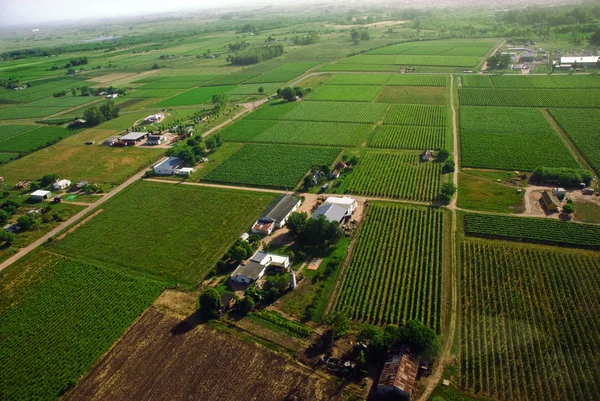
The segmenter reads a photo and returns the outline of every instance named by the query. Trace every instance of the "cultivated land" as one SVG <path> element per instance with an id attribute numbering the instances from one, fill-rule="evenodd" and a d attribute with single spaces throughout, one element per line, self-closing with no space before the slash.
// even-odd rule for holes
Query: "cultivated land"
<path id="1" fill-rule="evenodd" d="M 102 206 L 104 211 L 55 244 L 51 249 L 69 255 L 75 255 L 97 263 L 105 263 L 148 274 L 157 279 L 191 285 L 198 283 L 233 243 L 274 199 L 275 195 L 264 193 L 247 193 L 217 189 L 167 185 L 148 182 L 140 182 L 131 186 Z"/>

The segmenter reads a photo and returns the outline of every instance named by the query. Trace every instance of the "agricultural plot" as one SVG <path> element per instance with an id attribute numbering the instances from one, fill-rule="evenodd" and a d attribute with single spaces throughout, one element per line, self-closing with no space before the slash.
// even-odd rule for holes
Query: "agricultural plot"
<path id="1" fill-rule="evenodd" d="M 376 129 L 375 133 L 368 145 L 373 148 L 400 149 L 422 150 L 423 149 L 441 149 L 446 147 L 446 129 L 436 127 L 402 126 L 382 125 Z"/>
<path id="2" fill-rule="evenodd" d="M 313 121 L 318 122 L 342 122 L 371 124 L 381 120 L 388 106 L 384 104 L 372 104 L 345 102 L 319 102 L 315 101 L 307 102 L 303 101 L 279 118 L 283 120 Z"/>
<path id="3" fill-rule="evenodd" d="M 366 54 L 373 55 L 397 55 L 401 54 L 414 55 L 436 55 L 459 56 L 472 56 L 483 57 L 493 45 L 493 42 L 479 42 L 451 41 L 437 40 L 439 41 L 421 42 L 415 42 L 403 43 L 384 47 L 370 51 Z"/>
<path id="4" fill-rule="evenodd" d="M 342 149 L 332 148 L 299 146 L 295 147 L 284 145 L 268 145 L 246 144 L 215 169 L 203 178 L 207 181 L 245 185 L 250 185 L 292 189 L 296 187 L 300 181 L 310 168 L 325 165 L 331 165 L 339 154 Z"/>
<path id="5" fill-rule="evenodd" d="M 579 166 L 558 136 L 554 129 L 538 109 L 526 108 L 496 108 L 460 107 L 461 162 L 463 167 L 475 167 L 479 168 L 532 171 L 538 167 L 570 167 L 575 168 Z"/>
<path id="6" fill-rule="evenodd" d="M 318 88 L 308 96 L 306 100 L 315 101 L 335 101 L 358 102 L 373 102 L 382 88 L 381 86 L 351 85 L 325 85 Z"/>
<path id="7" fill-rule="evenodd" d="M 25 104 L 20 107 L 64 107 L 65 109 L 77 106 L 80 106 L 95 100 L 99 99 L 98 97 L 70 96 L 65 97 L 52 97 L 46 98 Z"/>
<path id="8" fill-rule="evenodd" d="M 69 401 L 131 400 L 167 400 L 184 399 L 207 400 L 215 399 L 217 393 L 220 400 L 252 401 L 261 400 L 283 401 L 289 399 L 289 394 L 294 394 L 298 399 L 320 401 L 340 401 L 348 399 L 348 395 L 341 391 L 337 382 L 294 363 L 287 357 L 271 351 L 245 339 L 200 325 L 173 335 L 173 328 L 182 327 L 181 318 L 170 316 L 152 307 L 141 318 L 72 393 L 69 397 Z"/>
<path id="9" fill-rule="evenodd" d="M 183 91 L 183 89 L 135 89 L 130 95 L 137 98 L 164 98 L 172 96 Z"/>
<path id="10" fill-rule="evenodd" d="M 0 142 L 32 130 L 41 127 L 37 125 L 0 125 Z"/>
<path id="11" fill-rule="evenodd" d="M 66 128 L 48 126 L 44 126 L 4 140 L 0 140 L 0 152 L 7 152 L 28 153 L 57 142 L 62 139 L 75 134 L 80 131 Z"/>
<path id="12" fill-rule="evenodd" d="M 326 123 L 270 120 L 249 120 L 245 119 L 221 131 L 222 138 L 228 142 L 286 143 L 291 144 L 335 146 L 358 146 L 367 133 L 371 129 L 371 125 L 342 123 Z"/>
<path id="13" fill-rule="evenodd" d="M 221 75 L 175 75 L 162 78 L 161 76 L 160 83 L 175 82 L 204 82 L 212 80 L 221 77 Z"/>
<path id="14" fill-rule="evenodd" d="M 484 57 L 490 49 L 490 45 L 485 47 L 456 47 L 446 51 L 439 53 L 439 55 L 448 56 L 467 56 Z"/>
<path id="15" fill-rule="evenodd" d="M 338 62 L 339 63 L 326 64 L 316 69 L 321 72 L 336 71 L 358 72 L 365 71 L 394 72 L 399 70 L 401 67 L 393 65 L 369 64 L 346 64 Z"/>
<path id="16" fill-rule="evenodd" d="M 337 74 L 327 81 L 327 85 L 384 85 L 391 76 L 387 74 Z"/>
<path id="17" fill-rule="evenodd" d="M 227 93 L 237 87 L 233 86 L 212 86 L 208 87 L 201 87 L 190 90 L 168 99 L 163 100 L 153 105 L 156 107 L 163 107 L 182 106 L 203 104 L 211 101 L 213 95 L 221 93 Z"/>
<path id="18" fill-rule="evenodd" d="M 559 109 L 550 109 L 551 114 L 575 144 L 578 149 L 597 172 L 600 172 L 600 134 L 597 129 L 600 125 L 600 110 Z"/>
<path id="19" fill-rule="evenodd" d="M 394 198 L 426 202 L 434 200 L 439 193 L 441 170 L 441 164 L 430 162 L 420 162 L 419 154 L 402 154 L 377 151 L 368 151 L 361 157 L 359 165 L 352 174 L 351 180 L 347 190 L 348 192 L 366 196 Z"/>
<path id="20" fill-rule="evenodd" d="M 0 164 L 5 163 L 6 163 L 19 157 L 20 155 L 17 153 L 0 153 Z"/>
<path id="21" fill-rule="evenodd" d="M 475 67 L 480 61 L 480 57 L 460 56 L 436 56 L 398 55 L 393 64 L 416 66 L 436 66 L 459 67 Z"/>
<path id="22" fill-rule="evenodd" d="M 46 117 L 58 113 L 67 109 L 69 107 L 35 107 L 11 106 L 13 105 L 1 108 L 0 109 L 0 120 L 23 119 L 27 118 Z"/>
<path id="23" fill-rule="evenodd" d="M 491 89 L 469 88 L 459 88 L 459 98 L 461 105 L 470 106 L 490 106 L 513 107 L 560 107 L 569 108 L 573 107 L 590 108 L 600 108 L 600 89 Z"/>
<path id="24" fill-rule="evenodd" d="M 379 103 L 398 104 L 432 104 L 445 105 L 447 102 L 446 98 L 447 92 L 446 87 L 431 87 L 401 86 L 385 86 L 375 101 Z"/>
<path id="25" fill-rule="evenodd" d="M 200 85 L 201 81 L 164 81 L 160 80 L 162 81 L 157 81 L 145 84 L 140 86 L 136 88 L 136 93 L 138 89 L 139 90 L 144 90 L 167 89 L 189 89 L 196 86 Z"/>
<path id="26" fill-rule="evenodd" d="M 448 77 L 444 76 L 434 75 L 405 75 L 395 74 L 387 81 L 387 85 L 394 86 L 392 85 L 403 86 L 447 86 L 448 82 Z"/>
<path id="27" fill-rule="evenodd" d="M 192 285 L 198 283 L 240 235 L 269 204 L 276 196 L 272 194 L 244 192 L 186 186 L 177 186 L 147 182 L 137 182 L 103 205 L 103 212 L 55 244 L 53 250 L 70 255 L 78 255 L 86 259 L 120 266 L 152 275 L 158 279 Z M 139 199 L 151 199 L 151 202 L 140 202 Z M 159 237 L 161 246 L 154 246 Z M 132 237 L 132 229 L 135 225 L 135 233 Z M 106 232 L 112 233 L 107 237 Z"/>
<path id="28" fill-rule="evenodd" d="M 298 62 L 294 63 L 290 63 L 283 65 L 256 77 L 249 79 L 247 83 L 268 83 L 287 82 L 304 73 L 304 72 L 318 64 L 317 62 Z"/>
<path id="29" fill-rule="evenodd" d="M 201 85 L 206 86 L 223 86 L 236 85 L 246 81 L 258 75 L 258 73 L 251 74 L 245 73 L 240 73 L 238 74 L 234 74 L 222 76 L 218 78 L 205 82 Z"/>
<path id="30" fill-rule="evenodd" d="M 600 370 L 597 363 L 597 352 L 600 347 L 600 315 L 596 312 L 600 301 L 600 258 L 595 254 L 576 253 L 552 248 L 543 249 L 522 245 L 504 245 L 481 241 L 466 240 L 461 247 L 462 267 L 460 271 L 462 312 L 460 355 L 461 385 L 478 393 L 502 400 L 554 400 L 558 401 L 595 400 L 600 392 Z"/>
<path id="31" fill-rule="evenodd" d="M 265 84 L 244 84 L 237 87 L 233 89 L 228 92 L 229 95 L 246 95 L 257 94 L 261 93 L 259 89 L 262 88 L 264 94 L 269 94 L 267 93 L 273 92 L 277 89 L 283 84 L 280 83 L 269 83 Z"/>
<path id="32" fill-rule="evenodd" d="M 162 291 L 163 285 L 143 278 L 131 276 L 114 270 L 76 261 L 59 255 L 41 252 L 21 262 L 5 274 L 0 283 L 0 313 L 2 317 L 0 328 L 0 352 L 3 356 L 3 361 L 0 365 L 0 398 L 4 400 L 55 400 L 76 381 L 122 334 L 125 330 Z"/>
<path id="33" fill-rule="evenodd" d="M 392 105 L 384 120 L 384 124 L 391 125 L 427 126 L 436 127 L 446 127 L 447 109 L 445 106 L 424 105 L 417 105 L 408 104 L 404 105 Z"/>
<path id="34" fill-rule="evenodd" d="M 272 119 L 274 120 L 279 119 L 285 115 L 285 114 L 299 106 L 302 103 L 279 101 L 273 101 L 265 104 L 259 108 L 248 115 L 245 119 Z"/>
<path id="35" fill-rule="evenodd" d="M 600 88 L 600 77 L 593 75 L 571 75 L 564 76 L 559 75 L 519 76 L 502 75 L 500 76 L 491 76 L 490 78 L 496 88 L 543 88 L 547 89 L 560 88 L 569 88 L 574 89 L 579 88 L 583 89 L 596 88 Z"/>
<path id="36" fill-rule="evenodd" d="M 489 76 L 481 75 L 465 75 L 461 77 L 462 87 L 471 88 L 494 88 L 494 85 L 492 81 Z"/>
<path id="37" fill-rule="evenodd" d="M 380 203 L 372 203 L 367 210 L 367 215 L 358 236 L 355 251 L 343 282 L 343 286 L 336 305 L 337 311 L 349 306 L 353 319 L 374 324 L 396 324 L 401 325 L 408 320 L 416 318 L 439 332 L 441 331 L 442 291 L 442 276 L 444 256 L 444 227 L 445 213 L 439 209 L 410 207 Z"/>
<path id="38" fill-rule="evenodd" d="M 539 242 L 553 245 L 600 249 L 600 225 L 564 222 L 552 219 L 524 218 L 499 215 L 469 213 L 464 216 L 464 229 L 466 235 L 496 238 L 518 241 Z"/>

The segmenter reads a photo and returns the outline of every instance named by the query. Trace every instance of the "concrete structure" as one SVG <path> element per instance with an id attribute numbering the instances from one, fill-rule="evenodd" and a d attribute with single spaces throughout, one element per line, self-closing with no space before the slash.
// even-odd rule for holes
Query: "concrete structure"
<path id="1" fill-rule="evenodd" d="M 297 284 L 296 275 L 294 271 L 290 272 L 290 287 L 293 291 L 297 286 Z"/>
<path id="2" fill-rule="evenodd" d="M 176 170 L 176 174 L 184 176 L 188 176 L 192 174 L 194 171 L 194 169 L 190 167 L 183 167 Z"/>
<path id="3" fill-rule="evenodd" d="M 268 253 L 264 251 L 258 251 L 245 263 L 240 264 L 234 271 L 231 276 L 231 280 L 241 283 L 249 284 L 255 282 L 264 276 L 267 268 L 272 266 L 285 268 L 289 268 L 290 264 L 290 261 L 288 256 L 277 255 Z"/>
<path id="4" fill-rule="evenodd" d="M 146 142 L 149 145 L 159 145 L 163 143 L 167 142 L 167 137 L 163 135 L 148 135 L 148 138 Z"/>
<path id="5" fill-rule="evenodd" d="M 577 56 L 573 57 L 560 57 L 560 64 L 563 65 L 567 64 L 572 66 L 575 64 L 580 67 L 589 66 L 595 66 L 598 61 L 599 57 L 597 56 L 592 56 L 586 57 Z"/>
<path id="6" fill-rule="evenodd" d="M 53 188 L 56 190 L 62 190 L 67 188 L 71 186 L 71 181 L 69 180 L 63 179 L 61 180 L 55 180 L 57 181 L 53 184 Z"/>
<path id="7" fill-rule="evenodd" d="M 49 191 L 43 190 L 37 190 L 30 194 L 30 197 L 33 201 L 40 202 L 44 200 L 49 199 L 52 195 L 53 194 Z"/>
<path id="8" fill-rule="evenodd" d="M 344 208 L 335 204 L 323 204 L 312 214 L 311 219 L 318 219 L 322 215 L 329 221 L 333 221 L 341 223 L 347 215 L 347 209 Z"/>
<path id="9" fill-rule="evenodd" d="M 290 195 L 282 195 L 276 199 L 259 219 L 255 223 L 252 228 L 252 233 L 267 235 L 271 234 L 273 230 L 284 226 L 287 219 L 301 204 L 300 200 Z"/>
<path id="10" fill-rule="evenodd" d="M 357 202 L 354 198 L 343 196 L 345 197 L 331 197 L 327 198 L 323 204 L 333 204 L 337 205 L 346 209 L 347 215 L 351 215 L 357 207 Z"/>
<path id="11" fill-rule="evenodd" d="M 407 348 L 402 349 L 392 349 L 385 364 L 378 382 L 377 391 L 377 396 L 384 396 L 393 393 L 397 394 L 397 398 L 401 400 L 409 400 L 414 391 L 415 384 L 419 365 L 419 358 L 409 352 Z"/>
<path id="12" fill-rule="evenodd" d="M 249 238 L 249 234 L 246 232 L 242 234 L 239 238 L 241 241 L 245 241 L 247 242 Z"/>
<path id="13" fill-rule="evenodd" d="M 519 59 L 522 62 L 534 61 L 536 56 L 534 52 L 527 51 L 522 53 Z"/>
<path id="14" fill-rule="evenodd" d="M 554 195 L 547 191 L 543 191 L 541 200 L 542 204 L 546 207 L 547 210 L 552 211 L 558 211 L 561 205 L 559 200 Z"/>
<path id="15" fill-rule="evenodd" d="M 132 132 L 120 137 L 119 140 L 126 143 L 133 144 L 140 141 L 145 138 L 148 137 L 149 133 L 147 132 Z"/>
<path id="16" fill-rule="evenodd" d="M 154 173 L 158 175 L 171 175 L 176 174 L 183 162 L 181 159 L 174 157 L 167 157 L 153 167 Z"/>

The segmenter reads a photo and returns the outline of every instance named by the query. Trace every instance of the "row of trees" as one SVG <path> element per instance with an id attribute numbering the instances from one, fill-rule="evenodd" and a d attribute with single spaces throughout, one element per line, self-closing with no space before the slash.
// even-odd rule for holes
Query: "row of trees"
<path id="1" fill-rule="evenodd" d="M 314 32 L 311 32 L 305 35 L 297 35 L 291 39 L 292 43 L 295 45 L 309 45 L 314 44 L 318 42 L 320 38 L 318 34 Z"/>
<path id="2" fill-rule="evenodd" d="M 229 63 L 233 65 L 247 65 L 256 64 L 282 55 L 284 51 L 283 45 L 279 44 L 270 45 L 251 48 L 243 52 L 228 56 L 226 60 Z"/>
<path id="3" fill-rule="evenodd" d="M 287 101 L 288 102 L 292 102 L 297 100 L 297 98 L 301 98 L 310 92 L 310 88 L 294 87 L 287 87 L 282 89 L 277 89 L 277 96 Z"/>
<path id="4" fill-rule="evenodd" d="M 549 182 L 564 186 L 571 187 L 579 186 L 582 182 L 587 186 L 593 181 L 593 174 L 588 170 L 584 169 L 558 168 L 540 167 L 535 169 L 531 177 L 532 181 L 542 183 Z"/>
<path id="5" fill-rule="evenodd" d="M 355 45 L 359 44 L 361 40 L 364 41 L 368 41 L 371 39 L 370 34 L 367 30 L 365 30 L 351 29 L 350 36 Z"/>
<path id="6" fill-rule="evenodd" d="M 295 212 L 290 215 L 286 224 L 290 233 L 298 242 L 301 246 L 308 247 L 317 247 L 326 249 L 333 246 L 342 238 L 343 234 L 337 222 L 332 222 L 328 220 L 322 214 L 318 219 L 309 218 L 307 212 Z"/>
<path id="7" fill-rule="evenodd" d="M 223 144 L 220 134 L 216 134 L 203 140 L 201 135 L 189 138 L 184 142 L 180 142 L 168 149 L 166 155 L 176 157 L 184 161 L 188 165 L 192 166 L 196 164 L 212 150 L 216 149 Z"/>
<path id="8" fill-rule="evenodd" d="M 118 117 L 119 111 L 118 107 L 113 100 L 109 100 L 98 107 L 95 104 L 84 111 L 83 118 L 88 126 L 94 126 L 111 119 Z"/>

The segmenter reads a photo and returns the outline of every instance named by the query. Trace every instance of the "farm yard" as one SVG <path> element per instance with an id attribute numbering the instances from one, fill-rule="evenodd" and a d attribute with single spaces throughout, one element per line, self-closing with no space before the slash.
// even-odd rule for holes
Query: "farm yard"
<path id="1" fill-rule="evenodd" d="M 382 203 L 374 203 L 369 206 L 366 218 L 357 240 L 356 248 L 344 279 L 343 286 L 336 305 L 337 311 L 349 306 L 352 317 L 357 320 L 377 324 L 391 323 L 400 325 L 411 319 L 419 319 L 439 332 L 441 328 L 442 310 L 442 273 L 445 249 L 444 240 L 445 214 L 442 210 L 400 206 Z M 373 265 L 373 260 L 378 260 L 377 264 Z"/>
<path id="2" fill-rule="evenodd" d="M 0 375 L 3 379 L 0 385 L 0 398 L 7 400 L 56 399 L 74 384 L 79 377 L 118 339 L 127 328 L 162 291 L 162 284 L 140 277 L 46 252 L 40 252 L 14 266 L 0 281 L 0 310 L 3 317 L 0 329 L 0 350 L 3 356 L 3 362 L 0 366 Z"/>
<path id="3" fill-rule="evenodd" d="M 238 237 L 275 198 L 275 194 L 261 193 L 248 193 L 219 189 L 168 185 L 149 182 L 137 182 L 102 206 L 103 212 L 52 246 L 54 251 L 68 255 L 74 255 L 98 264 L 107 264 L 146 274 L 158 280 L 187 285 L 197 284 L 222 256 Z M 104 234 L 110 230 L 110 237 Z"/>
<path id="4" fill-rule="evenodd" d="M 556 249 L 466 240 L 461 245 L 461 258 L 460 279 L 462 292 L 461 299 L 463 322 L 461 326 L 460 355 L 461 386 L 480 394 L 502 400 L 520 399 L 525 400 L 551 399 L 556 400 L 594 400 L 599 392 L 600 375 L 596 361 L 600 340 L 597 334 L 600 323 L 595 305 L 600 304 L 600 259 L 597 254 L 583 254 Z"/>

